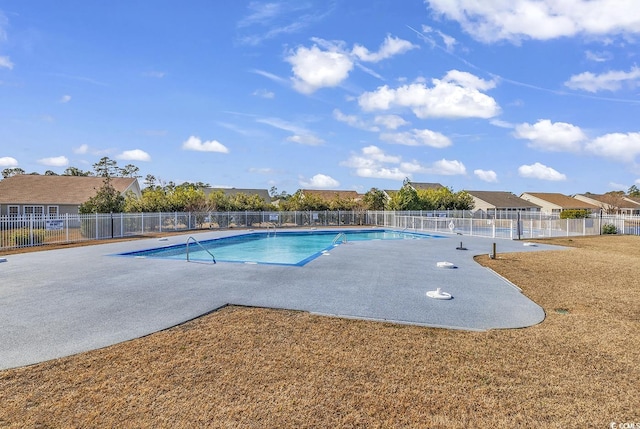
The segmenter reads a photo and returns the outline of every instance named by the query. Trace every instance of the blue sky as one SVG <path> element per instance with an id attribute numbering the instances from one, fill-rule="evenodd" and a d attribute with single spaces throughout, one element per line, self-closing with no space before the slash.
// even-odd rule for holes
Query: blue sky
<path id="1" fill-rule="evenodd" d="M 387 0 L 212 1 L 208 0 L 18 1 L 0 0 L 0 169 L 18 167 L 28 172 L 63 171 L 70 165 L 87 171 L 103 156 L 140 167 L 140 175 L 152 174 L 164 182 L 204 182 L 216 186 L 269 189 L 273 186 L 290 194 L 301 188 L 357 190 L 398 189 L 406 177 L 418 182 L 438 182 L 455 190 L 492 190 L 521 192 L 602 193 L 640 184 L 640 2 L 633 0 Z"/>

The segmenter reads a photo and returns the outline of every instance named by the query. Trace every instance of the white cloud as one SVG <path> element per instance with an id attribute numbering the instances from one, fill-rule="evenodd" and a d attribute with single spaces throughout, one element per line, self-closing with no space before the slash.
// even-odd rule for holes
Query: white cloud
<path id="1" fill-rule="evenodd" d="M 449 52 L 453 52 L 454 48 L 458 41 L 453 37 L 446 34 L 438 30 L 436 30 L 431 27 L 426 25 L 422 25 L 422 35 L 424 40 L 430 42 L 431 45 L 435 47 L 436 43 L 431 37 L 425 35 L 427 34 L 435 32 L 441 37 L 444 44 L 445 44 L 445 49 Z"/>
<path id="2" fill-rule="evenodd" d="M 379 115 L 374 117 L 374 123 L 382 125 L 387 129 L 394 130 L 402 126 L 410 124 L 409 122 L 397 115 Z"/>
<path id="3" fill-rule="evenodd" d="M 301 135 L 295 135 L 287 137 L 286 140 L 293 143 L 310 146 L 318 146 L 324 144 L 324 140 L 314 135 L 310 134 L 303 134 Z"/>
<path id="4" fill-rule="evenodd" d="M 229 152 L 228 148 L 219 142 L 215 140 L 206 141 L 202 141 L 199 137 L 194 136 L 190 136 L 187 140 L 182 143 L 182 149 L 187 150 L 205 152 L 210 152 L 227 153 Z"/>
<path id="5" fill-rule="evenodd" d="M 11 70 L 14 66 L 14 64 L 10 59 L 8 56 L 0 56 L 0 68 L 6 68 Z"/>
<path id="6" fill-rule="evenodd" d="M 466 174 L 466 168 L 462 162 L 455 160 L 449 160 L 443 159 L 433 163 L 432 166 L 427 168 L 427 172 L 431 174 L 440 175 L 462 175 Z"/>
<path id="7" fill-rule="evenodd" d="M 251 167 L 248 171 L 252 173 L 267 175 L 271 175 L 276 173 L 277 171 L 272 168 L 265 167 L 259 168 L 255 167 Z"/>
<path id="8" fill-rule="evenodd" d="M 474 173 L 480 180 L 491 183 L 495 183 L 498 182 L 497 175 L 493 170 L 489 170 L 475 169 Z"/>
<path id="9" fill-rule="evenodd" d="M 502 128 L 511 129 L 515 128 L 515 125 L 509 122 L 502 120 L 497 119 L 493 119 L 489 121 L 494 126 Z"/>
<path id="10" fill-rule="evenodd" d="M 380 131 L 378 127 L 371 125 L 354 115 L 347 115 L 343 113 L 338 109 L 333 109 L 333 117 L 340 122 L 345 123 L 352 127 L 368 131 L 376 132 Z"/>
<path id="11" fill-rule="evenodd" d="M 596 52 L 588 50 L 585 53 L 585 55 L 586 59 L 591 61 L 598 62 L 605 62 L 610 60 L 614 58 L 613 57 L 611 53 L 606 51 L 600 52 Z"/>
<path id="12" fill-rule="evenodd" d="M 61 167 L 66 166 L 70 163 L 69 162 L 68 158 L 64 156 L 59 156 L 55 157 L 51 157 L 43 158 L 37 160 L 38 163 L 43 165 L 55 167 Z"/>
<path id="13" fill-rule="evenodd" d="M 384 151 L 377 147 L 373 145 L 362 148 L 362 153 L 367 157 L 378 162 L 391 163 L 400 163 L 402 157 L 392 155 L 388 155 L 384 153 Z"/>
<path id="14" fill-rule="evenodd" d="M 552 181 L 562 181 L 566 180 L 566 175 L 563 174 L 550 167 L 549 167 L 537 162 L 531 165 L 523 165 L 518 168 L 518 172 L 521 177 Z"/>
<path id="15" fill-rule="evenodd" d="M 427 146 L 437 148 L 442 148 L 450 146 L 452 144 L 449 138 L 440 133 L 425 129 L 414 129 L 410 131 L 395 133 L 384 133 L 380 135 L 380 139 L 388 143 L 399 144 L 410 146 Z"/>
<path id="16" fill-rule="evenodd" d="M 361 154 L 352 154 L 348 160 L 341 163 L 340 165 L 355 169 L 355 174 L 360 177 L 396 180 L 403 180 L 408 177 L 411 178 L 413 174 L 418 173 L 438 175 L 453 175 L 466 174 L 466 168 L 460 161 L 443 159 L 435 162 L 427 166 L 420 164 L 417 160 L 407 161 L 402 161 L 401 156 L 388 155 L 381 149 L 372 145 L 361 149 Z"/>
<path id="17" fill-rule="evenodd" d="M 327 175 L 321 174 L 316 174 L 309 180 L 300 180 L 299 184 L 304 188 L 319 189 L 325 189 L 338 187 L 340 184 L 338 181 Z"/>
<path id="18" fill-rule="evenodd" d="M 480 78 L 470 73 L 456 70 L 450 70 L 443 79 L 443 81 L 457 84 L 463 87 L 485 91 L 496 87 L 496 83 L 493 79 L 488 81 Z"/>
<path id="19" fill-rule="evenodd" d="M 355 174 L 360 177 L 369 178 L 389 179 L 394 180 L 403 180 L 411 174 L 409 171 L 403 171 L 398 167 L 387 164 L 401 164 L 401 157 L 385 154 L 385 152 L 376 146 L 371 145 L 361 149 L 361 154 L 352 154 L 348 160 L 341 163 L 340 165 L 355 169 Z"/>
<path id="20" fill-rule="evenodd" d="M 64 95 L 59 99 L 60 103 L 68 103 L 71 99 L 72 97 L 69 95 Z"/>
<path id="21" fill-rule="evenodd" d="M 628 35 L 640 33 L 640 2 L 632 0 L 573 0 L 569 1 L 547 0 L 513 0 L 491 1 L 465 0 L 426 0 L 433 12 L 459 22 L 463 29 L 476 39 L 487 43 L 506 40 L 516 43 L 523 39 L 545 40 L 582 34 L 593 36 Z"/>
<path id="22" fill-rule="evenodd" d="M 528 123 L 519 124 L 515 127 L 514 136 L 520 139 L 525 139 L 530 141 L 530 147 L 546 151 L 567 152 L 578 152 L 581 148 L 580 143 L 586 140 L 588 136 L 578 127 L 569 123 L 559 122 L 552 123 L 549 119 L 543 119 L 532 125 Z"/>
<path id="23" fill-rule="evenodd" d="M 378 62 L 396 55 L 404 53 L 410 50 L 418 48 L 418 46 L 408 41 L 388 35 L 377 52 L 371 52 L 365 47 L 357 44 L 353 47 L 352 52 L 359 60 L 367 62 Z"/>
<path id="24" fill-rule="evenodd" d="M 604 135 L 597 138 L 588 143 L 585 147 L 586 150 L 594 154 L 608 158 L 624 162 L 634 162 L 635 158 L 640 154 L 640 131 L 633 133 L 613 133 Z"/>
<path id="25" fill-rule="evenodd" d="M 428 87 L 425 83 L 417 82 L 394 89 L 385 85 L 372 92 L 365 92 L 358 99 L 358 103 L 365 111 L 382 110 L 387 110 L 397 106 L 410 108 L 417 117 L 423 119 L 431 117 L 454 118 L 463 118 L 476 117 L 488 119 L 499 114 L 500 109 L 495 99 L 479 91 L 480 88 L 491 88 L 496 84 L 489 81 L 485 81 L 470 74 L 451 70 L 443 80 L 432 79 L 433 87 Z"/>
<path id="26" fill-rule="evenodd" d="M 15 158 L 11 157 L 0 157 L 0 167 L 17 167 L 19 164 L 17 160 Z"/>
<path id="27" fill-rule="evenodd" d="M 310 48 L 302 47 L 298 47 L 298 49 L 285 59 L 292 65 L 292 69 L 294 76 L 292 77 L 294 89 L 304 94 L 310 94 L 321 88 L 338 86 L 348 77 L 349 73 L 353 68 L 353 63 L 349 56 L 337 50 L 327 51 L 323 51 L 316 44 Z"/>
<path id="28" fill-rule="evenodd" d="M 78 147 L 74 149 L 73 148 L 74 153 L 79 154 L 84 154 L 88 153 L 89 149 L 89 147 L 87 144 L 83 144 Z"/>
<path id="29" fill-rule="evenodd" d="M 256 45 L 284 34 L 290 34 L 298 32 L 312 24 L 319 21 L 332 12 L 334 6 L 330 4 L 324 5 L 326 11 L 319 8 L 312 8 L 308 2 L 286 1 L 272 1 L 268 2 L 250 1 L 248 5 L 249 14 L 237 22 L 237 28 L 248 35 L 241 36 L 239 41 L 245 44 Z"/>
<path id="30" fill-rule="evenodd" d="M 253 69 L 252 72 L 259 75 L 264 77 L 272 81 L 280 84 L 284 84 L 288 82 L 287 80 L 279 76 L 269 72 L 257 69 Z"/>
<path id="31" fill-rule="evenodd" d="M 247 16 L 240 20 L 236 25 L 240 28 L 258 24 L 263 25 L 271 21 L 283 12 L 283 4 L 277 3 L 263 3 L 252 1 L 247 6 L 251 13 Z"/>
<path id="32" fill-rule="evenodd" d="M 582 90 L 593 93 L 601 91 L 616 91 L 620 89 L 625 85 L 632 88 L 640 86 L 640 67 L 634 66 L 629 72 L 621 71 L 611 71 L 597 75 L 590 72 L 586 72 L 573 76 L 564 84 L 569 88 L 578 90 Z"/>
<path id="33" fill-rule="evenodd" d="M 123 152 L 117 156 L 118 159 L 130 161 L 139 161 L 146 162 L 151 161 L 150 155 L 144 151 L 139 149 L 132 150 L 128 150 Z"/>
<path id="34" fill-rule="evenodd" d="M 369 62 L 377 62 L 419 47 L 408 41 L 388 35 L 377 52 L 370 52 L 367 48 L 360 45 L 355 45 L 350 52 L 345 48 L 345 43 L 341 41 L 330 41 L 319 38 L 312 38 L 314 44 L 309 48 L 300 46 L 290 52 L 285 59 L 292 67 L 293 76 L 292 80 L 294 89 L 304 94 L 310 94 L 321 88 L 336 87 L 346 80 L 358 61 Z M 375 77 L 382 79 L 379 74 L 363 66 L 359 65 L 362 70 Z"/>
<path id="35" fill-rule="evenodd" d="M 400 165 L 401 170 L 405 171 L 411 174 L 420 173 L 434 175 L 462 175 L 466 174 L 466 168 L 462 162 L 455 160 L 449 160 L 444 159 L 434 162 L 429 165 L 423 165 L 415 160 L 408 162 L 402 162 Z"/>
<path id="36" fill-rule="evenodd" d="M 316 146 L 324 144 L 324 140 L 318 137 L 312 132 L 303 127 L 283 120 L 278 118 L 260 118 L 255 121 L 292 133 L 293 135 L 288 137 L 287 141 L 305 145 Z"/>
<path id="37" fill-rule="evenodd" d="M 253 92 L 252 95 L 268 99 L 272 99 L 276 96 L 275 95 L 272 91 L 269 91 L 265 89 L 260 89 Z"/>
<path id="38" fill-rule="evenodd" d="M 615 190 L 619 190 L 624 191 L 626 192 L 629 188 L 629 186 L 624 184 L 621 184 L 613 182 L 609 182 L 608 185 L 610 189 Z"/>

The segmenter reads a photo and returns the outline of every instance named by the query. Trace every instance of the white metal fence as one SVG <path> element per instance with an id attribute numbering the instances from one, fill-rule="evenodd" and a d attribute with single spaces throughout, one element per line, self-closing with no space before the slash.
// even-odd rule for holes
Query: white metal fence
<path id="1" fill-rule="evenodd" d="M 378 226 L 446 234 L 450 233 L 508 239 L 585 235 L 599 235 L 605 225 L 611 225 L 617 233 L 640 235 L 640 216 L 599 216 L 583 219 L 562 219 L 558 217 L 538 214 L 526 216 L 509 213 L 493 217 L 467 212 L 404 212 L 382 211 L 299 211 L 295 212 L 218 212 L 196 213 L 131 213 L 48 216 L 20 216 L 0 217 L 0 249 L 113 238 L 177 231 L 207 229 L 287 227 Z"/>

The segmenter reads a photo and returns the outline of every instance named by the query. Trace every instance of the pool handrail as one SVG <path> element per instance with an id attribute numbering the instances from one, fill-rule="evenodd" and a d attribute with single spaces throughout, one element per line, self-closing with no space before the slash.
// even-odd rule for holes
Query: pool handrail
<path id="1" fill-rule="evenodd" d="M 214 264 L 216 264 L 215 256 L 207 249 L 196 239 L 193 236 L 189 236 L 186 241 L 186 259 L 188 263 L 190 261 L 189 256 L 189 244 L 190 240 L 192 240 L 211 256 Z"/>
<path id="2" fill-rule="evenodd" d="M 274 233 L 274 237 L 276 236 L 277 232 L 276 228 L 276 224 L 272 222 L 271 222 L 267 224 L 267 237 L 271 236 L 270 235 L 270 227 L 273 226 Z"/>
<path id="3" fill-rule="evenodd" d="M 347 237 L 345 233 L 343 232 L 339 233 L 338 233 L 334 239 L 333 238 L 332 244 L 336 245 L 339 240 L 342 239 L 342 244 L 347 243 Z"/>

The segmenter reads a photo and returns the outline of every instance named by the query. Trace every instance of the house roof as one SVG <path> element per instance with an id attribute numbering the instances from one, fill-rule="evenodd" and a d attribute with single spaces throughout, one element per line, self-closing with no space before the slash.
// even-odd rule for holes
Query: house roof
<path id="1" fill-rule="evenodd" d="M 360 200 L 363 196 L 355 191 L 339 190 L 319 190 L 301 189 L 303 195 L 315 196 L 322 199 L 322 200 L 329 201 L 339 198 L 339 199 L 354 200 Z"/>
<path id="2" fill-rule="evenodd" d="M 414 182 L 410 182 L 410 185 L 416 190 L 442 189 L 444 186 L 439 183 Z"/>
<path id="3" fill-rule="evenodd" d="M 204 192 L 207 197 L 212 193 L 219 191 L 221 191 L 227 196 L 234 196 L 238 194 L 253 195 L 257 195 L 263 199 L 267 202 L 271 202 L 271 198 L 268 190 L 264 189 L 255 189 L 233 188 L 210 188 L 202 188 Z"/>
<path id="4" fill-rule="evenodd" d="M 32 204 L 79 205 L 87 201 L 97 193 L 104 183 L 104 177 L 86 176 L 74 176 L 32 175 L 22 174 L 6 178 L 0 181 L 0 204 Z M 140 195 L 139 185 L 136 178 L 125 178 L 117 177 L 111 179 L 112 186 L 119 192 L 124 193 L 131 190 Z"/>
<path id="5" fill-rule="evenodd" d="M 640 197 L 624 197 L 626 201 L 627 200 L 630 201 L 636 204 L 636 205 L 640 205 Z"/>
<path id="6" fill-rule="evenodd" d="M 600 207 L 594 205 L 559 193 L 542 193 L 526 192 L 521 195 L 521 198 L 526 199 L 527 195 L 557 206 L 563 209 L 586 209 L 591 210 L 596 209 L 600 209 Z"/>
<path id="7" fill-rule="evenodd" d="M 592 194 L 579 194 L 575 196 L 577 198 L 582 197 L 588 201 L 585 202 L 589 202 L 588 200 L 596 201 L 598 205 L 607 206 L 612 206 L 618 207 L 622 209 L 637 209 L 640 204 L 627 197 L 621 194 L 619 197 L 615 196 L 598 194 Z"/>
<path id="8" fill-rule="evenodd" d="M 510 192 L 500 191 L 467 191 L 466 192 L 473 197 L 495 207 L 496 209 L 519 208 L 525 209 L 526 208 L 541 208 L 540 206 L 529 201 L 523 199 Z"/>

